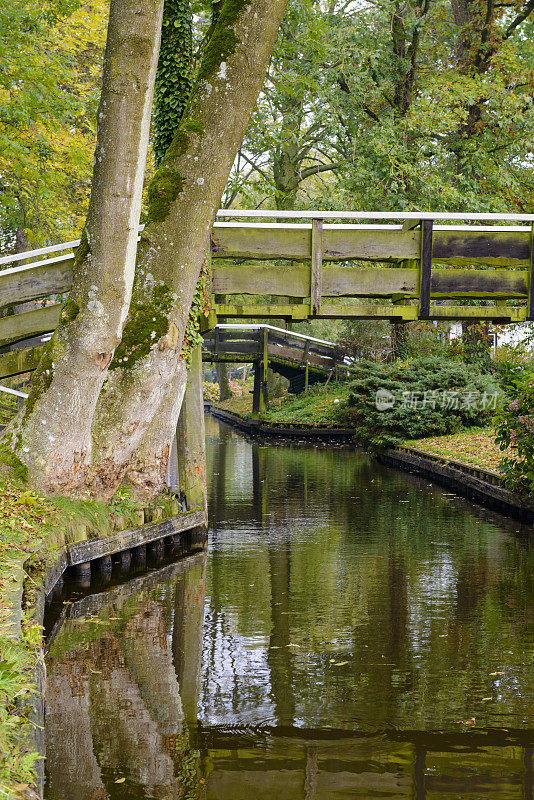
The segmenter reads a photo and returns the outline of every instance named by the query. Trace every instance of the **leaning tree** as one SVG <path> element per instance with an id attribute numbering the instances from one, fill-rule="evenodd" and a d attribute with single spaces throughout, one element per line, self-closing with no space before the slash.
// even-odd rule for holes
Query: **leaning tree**
<path id="1" fill-rule="evenodd" d="M 226 0 L 218 5 L 218 15 L 210 29 L 196 72 L 188 105 L 148 189 L 148 219 L 135 255 L 135 244 L 148 131 L 148 123 L 159 44 L 163 0 L 112 0 L 92 192 L 86 228 L 75 261 L 74 285 L 59 326 L 33 378 L 26 408 L 3 441 L 4 458 L 26 472 L 30 483 L 47 492 L 65 492 L 109 499 L 125 478 L 134 484 L 140 494 L 151 495 L 162 489 L 169 451 L 188 378 L 182 347 L 191 304 L 209 244 L 210 232 L 228 177 L 262 84 L 287 0 Z"/>

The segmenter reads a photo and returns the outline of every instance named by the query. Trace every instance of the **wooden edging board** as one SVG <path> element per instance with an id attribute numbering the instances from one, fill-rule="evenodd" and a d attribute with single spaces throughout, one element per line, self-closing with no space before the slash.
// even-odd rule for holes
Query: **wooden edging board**
<path id="1" fill-rule="evenodd" d="M 256 435 L 268 437 L 272 436 L 282 439 L 286 438 L 311 440 L 352 442 L 354 435 L 354 430 L 350 428 L 309 427 L 300 425 L 268 423 L 252 419 L 246 419 L 236 414 L 211 405 L 207 408 L 213 416 L 238 428 L 254 436 Z"/>

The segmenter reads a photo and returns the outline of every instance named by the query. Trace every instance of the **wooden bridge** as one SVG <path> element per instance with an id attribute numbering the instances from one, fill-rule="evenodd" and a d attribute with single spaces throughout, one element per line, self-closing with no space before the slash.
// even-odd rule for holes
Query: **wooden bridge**
<path id="1" fill-rule="evenodd" d="M 215 329 L 206 333 L 202 350 L 202 357 L 204 362 L 254 363 L 253 413 L 264 411 L 268 404 L 267 375 L 268 369 L 281 375 L 289 380 L 289 392 L 299 393 L 315 383 L 328 381 L 346 369 L 344 365 L 344 355 L 342 349 L 334 343 L 268 325 L 218 325 Z"/>
<path id="2" fill-rule="evenodd" d="M 420 319 L 441 320 L 468 319 L 507 323 L 534 320 L 534 292 L 533 215 L 365 212 L 252 212 L 228 210 L 220 212 L 211 239 L 213 309 L 206 323 L 206 330 L 227 319 L 375 318 L 400 322 Z M 57 295 L 64 297 L 71 287 L 74 251 L 79 241 L 74 241 L 0 258 L 0 311 L 30 301 L 45 301 L 44 306 L 0 319 L 0 378 L 35 369 L 43 348 L 33 338 L 56 329 L 62 308 Z"/>

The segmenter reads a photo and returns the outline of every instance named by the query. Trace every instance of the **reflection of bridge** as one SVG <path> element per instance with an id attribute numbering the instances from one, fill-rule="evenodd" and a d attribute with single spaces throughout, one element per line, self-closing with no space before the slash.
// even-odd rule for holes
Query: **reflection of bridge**
<path id="1" fill-rule="evenodd" d="M 242 362 L 254 364 L 253 411 L 262 411 L 268 403 L 266 377 L 268 369 L 288 379 L 290 392 L 298 393 L 314 383 L 327 381 L 343 368 L 343 357 L 341 349 L 336 344 L 268 325 L 218 325 L 215 329 L 204 334 L 203 361 L 235 363 Z"/>

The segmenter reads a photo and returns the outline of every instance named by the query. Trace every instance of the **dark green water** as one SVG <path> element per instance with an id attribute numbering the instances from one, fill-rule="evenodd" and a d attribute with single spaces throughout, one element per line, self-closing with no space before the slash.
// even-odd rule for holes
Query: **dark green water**
<path id="1" fill-rule="evenodd" d="M 209 551 L 68 604 L 51 640 L 48 656 L 47 763 L 47 800 L 182 798 L 220 800 L 337 800 L 343 798 L 376 798 L 532 800 L 534 727 L 534 549 L 526 533 L 429 484 L 373 463 L 366 455 L 348 450 L 253 445 L 228 427 L 207 418 L 210 507 Z"/>

